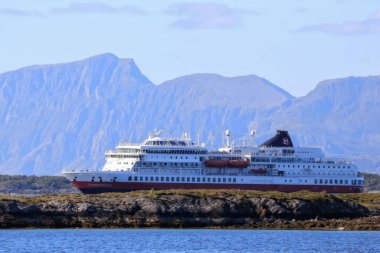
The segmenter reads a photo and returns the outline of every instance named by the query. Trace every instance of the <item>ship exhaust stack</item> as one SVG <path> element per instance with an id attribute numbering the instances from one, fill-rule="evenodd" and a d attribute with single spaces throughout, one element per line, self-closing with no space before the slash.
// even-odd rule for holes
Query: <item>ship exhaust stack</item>
<path id="1" fill-rule="evenodd" d="M 281 130 L 277 130 L 277 134 L 275 136 L 261 144 L 259 147 L 293 147 L 293 144 L 291 139 L 288 133 L 288 131 Z"/>

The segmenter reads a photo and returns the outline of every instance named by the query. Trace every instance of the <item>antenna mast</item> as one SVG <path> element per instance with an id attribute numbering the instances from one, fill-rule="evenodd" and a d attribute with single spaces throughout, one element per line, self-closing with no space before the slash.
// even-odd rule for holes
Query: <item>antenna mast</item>
<path id="1" fill-rule="evenodd" d="M 250 146 L 252 146 L 253 148 L 254 144 L 255 132 L 255 130 L 251 130 L 250 133 Z"/>

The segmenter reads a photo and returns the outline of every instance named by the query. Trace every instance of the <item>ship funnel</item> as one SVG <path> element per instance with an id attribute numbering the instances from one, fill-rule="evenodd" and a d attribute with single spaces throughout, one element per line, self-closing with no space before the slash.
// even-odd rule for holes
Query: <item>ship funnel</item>
<path id="1" fill-rule="evenodd" d="M 260 145 L 260 147 L 293 147 L 293 144 L 291 139 L 288 133 L 288 131 L 281 130 L 277 130 L 277 134 L 273 137 Z"/>

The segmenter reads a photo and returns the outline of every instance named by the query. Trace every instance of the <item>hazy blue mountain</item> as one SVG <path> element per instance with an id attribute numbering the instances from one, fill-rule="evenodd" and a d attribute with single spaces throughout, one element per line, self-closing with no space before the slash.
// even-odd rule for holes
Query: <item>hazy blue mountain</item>
<path id="1" fill-rule="evenodd" d="M 204 141 L 208 136 L 211 129 L 215 136 L 216 142 L 221 142 L 222 133 L 226 129 L 232 129 L 235 134 L 244 134 L 248 133 L 248 128 L 253 127 L 252 122 L 258 122 L 275 112 L 284 106 L 291 104 L 294 98 L 290 94 L 267 81 L 257 76 L 224 77 L 219 75 L 211 74 L 195 74 L 182 77 L 169 81 L 163 83 L 150 91 L 146 98 L 146 105 L 151 109 L 146 111 L 144 117 L 159 128 L 171 130 L 172 134 L 181 134 L 184 130 L 192 133 L 193 140 L 199 133 Z"/>
<path id="2" fill-rule="evenodd" d="M 365 171 L 380 171 L 380 159 L 377 148 L 380 144 L 380 77 L 351 77 L 321 82 L 315 89 L 305 96 L 297 99 L 275 85 L 260 77 L 253 75 L 236 77 L 225 77 L 214 74 L 196 74 L 180 77 L 155 86 L 140 71 L 132 59 L 120 59 L 111 54 L 105 54 L 71 63 L 28 67 L 0 75 L 0 173 L 19 174 L 59 174 L 60 170 L 69 168 L 92 169 L 100 168 L 104 161 L 103 151 L 113 148 L 121 140 L 142 141 L 150 131 L 156 128 L 169 130 L 172 135 L 179 135 L 185 131 L 189 131 L 194 140 L 199 135 L 202 141 L 211 144 L 210 131 L 213 132 L 215 144 L 220 145 L 224 129 L 231 129 L 236 142 L 243 141 L 238 137 L 247 134 L 249 129 L 257 129 L 257 144 L 269 137 L 279 128 L 289 130 L 298 145 L 313 145 L 324 146 L 329 154 L 359 161 Z"/>
<path id="3" fill-rule="evenodd" d="M 374 76 L 370 77 L 351 77 L 324 81 L 318 84 L 317 87 L 305 96 L 295 100 L 293 104 L 286 108 L 282 108 L 272 117 L 268 119 L 270 126 L 266 131 L 270 132 L 278 128 L 288 129 L 296 138 L 297 142 L 303 144 L 324 146 L 326 151 L 330 154 L 340 157 L 345 157 L 360 161 L 363 170 L 370 170 L 372 166 L 380 173 L 380 154 L 377 149 L 380 145 L 380 76 Z"/>
<path id="4" fill-rule="evenodd" d="M 277 112 L 275 116 L 270 118 L 272 129 L 279 128 L 284 128 L 288 129 L 298 136 L 300 141 L 303 143 L 314 145 L 319 143 L 324 139 L 323 144 L 327 144 L 332 152 L 337 153 L 355 153 L 362 152 L 375 154 L 379 152 L 372 146 L 380 144 L 380 81 L 380 77 L 351 77 L 333 80 L 324 81 L 318 84 L 316 88 L 304 97 L 296 99 L 292 105 Z M 360 144 L 366 144 L 364 147 Z"/>
<path id="5" fill-rule="evenodd" d="M 29 67 L 5 73 L 0 75 L 0 161 L 0 173 L 21 174 L 57 174 L 64 168 L 99 168 L 104 162 L 103 152 L 107 149 L 113 148 L 122 139 L 142 141 L 153 128 L 171 130 L 172 134 L 181 134 L 185 129 L 194 135 L 199 132 L 203 137 L 207 137 L 209 130 L 220 132 L 226 128 L 232 128 L 238 132 L 246 132 L 251 121 L 259 121 L 292 102 L 292 96 L 264 79 L 254 76 L 228 78 L 211 74 L 200 74 L 183 77 L 155 86 L 142 74 L 131 59 L 119 59 L 110 53 L 71 63 Z"/>
<path id="6" fill-rule="evenodd" d="M 133 116 L 136 97 L 147 87 L 153 87 L 152 83 L 142 74 L 131 59 L 119 59 L 110 53 L 71 63 L 29 67 L 6 73 L 0 75 L 0 172 L 16 174 L 56 174 L 64 167 L 93 167 L 99 165 L 105 148 L 114 144 L 125 129 L 129 117 Z"/>

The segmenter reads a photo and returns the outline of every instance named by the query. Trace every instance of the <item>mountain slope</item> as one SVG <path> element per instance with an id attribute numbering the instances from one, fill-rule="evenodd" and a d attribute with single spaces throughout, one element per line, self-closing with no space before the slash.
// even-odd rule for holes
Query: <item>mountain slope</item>
<path id="1" fill-rule="evenodd" d="M 326 144 L 330 147 L 330 151 L 334 153 L 342 153 L 346 154 L 362 152 L 372 154 L 377 153 L 375 146 L 380 145 L 380 80 L 380 76 L 375 77 L 351 77 L 333 80 L 324 81 L 318 84 L 316 88 L 304 97 L 296 99 L 292 105 L 279 111 L 271 120 L 271 128 L 284 128 L 289 129 L 297 135 L 302 143 L 314 145 L 320 143 L 324 139 L 322 144 Z"/>
<path id="2" fill-rule="evenodd" d="M 234 133 L 243 134 L 247 133 L 250 126 L 253 122 L 257 122 L 284 106 L 291 103 L 294 98 L 291 95 L 265 80 L 256 76 L 225 77 L 213 74 L 195 74 L 182 77 L 169 81 L 165 82 L 158 86 L 154 90 L 150 90 L 146 100 L 146 105 L 151 109 L 145 112 L 145 117 L 151 120 L 151 123 L 160 128 L 172 130 L 172 133 L 179 135 L 183 130 L 190 131 L 193 137 L 199 133 L 204 141 L 211 130 L 220 137 L 226 128 L 234 129 Z M 216 139 L 220 143 L 220 138 Z"/>
<path id="3" fill-rule="evenodd" d="M 276 129 L 288 129 L 296 145 L 314 145 L 323 146 L 328 154 L 358 161 L 363 171 L 371 172 L 380 171 L 380 157 L 378 150 L 380 143 L 380 76 L 368 77 L 352 77 L 323 81 L 312 91 L 304 97 L 294 98 L 290 94 L 264 79 L 254 75 L 235 77 L 225 77 L 214 74 L 196 74 L 180 77 L 155 86 L 140 71 L 132 59 L 120 59 L 111 54 L 104 54 L 72 63 L 25 67 L 18 70 L 0 74 L 0 173 L 49 175 L 58 174 L 64 168 L 95 169 L 101 167 L 104 161 L 103 152 L 112 148 L 121 140 L 142 141 L 152 129 L 165 129 L 170 131 L 172 135 L 179 135 L 185 131 L 189 131 L 194 140 L 199 135 L 202 141 L 210 140 L 210 130 L 214 135 L 215 146 L 220 145 L 222 134 L 225 129 L 231 129 L 234 138 L 248 133 L 249 129 L 257 129 L 257 144 L 273 135 Z"/>
<path id="4" fill-rule="evenodd" d="M 120 59 L 110 53 L 71 63 L 29 67 L 6 73 L 0 75 L 0 159 L 0 173 L 19 174 L 57 174 L 63 169 L 77 168 L 86 169 L 97 169 L 104 163 L 103 154 L 105 150 L 112 148 L 122 139 L 141 140 L 154 128 L 171 130 L 173 134 L 179 135 L 185 130 L 191 131 L 193 136 L 199 131 L 205 139 L 210 130 L 236 129 L 241 132 L 246 132 L 251 120 L 261 120 L 282 107 L 291 103 L 293 97 L 269 82 L 255 76 L 229 78 L 210 74 L 191 75 L 170 81 L 158 86 L 153 85 L 139 70 L 131 59 Z"/>
<path id="5" fill-rule="evenodd" d="M 72 63 L 43 66 L 34 66 L 7 73 L 0 75 L 0 140 L 0 172 L 8 172 L 14 174 L 55 174 L 63 167 L 90 165 L 90 161 L 94 162 L 95 166 L 100 162 L 99 156 L 103 153 L 102 146 L 115 142 L 123 128 L 125 121 L 133 112 L 130 108 L 138 94 L 148 86 L 153 86 L 147 78 L 141 74 L 137 67 L 131 59 L 121 60 L 109 53 Z"/>

